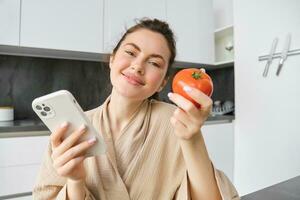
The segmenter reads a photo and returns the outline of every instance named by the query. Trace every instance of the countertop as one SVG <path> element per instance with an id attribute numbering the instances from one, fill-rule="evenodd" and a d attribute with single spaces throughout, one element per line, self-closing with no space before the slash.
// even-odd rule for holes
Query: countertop
<path id="1" fill-rule="evenodd" d="M 0 138 L 9 137 L 17 137 L 32 136 L 36 136 L 49 135 L 50 133 L 48 129 L 43 123 L 42 121 L 38 120 L 32 120 L 29 119 L 25 120 L 17 120 L 4 122 L 0 122 Z M 233 122 L 231 121 L 235 119 L 233 115 L 225 115 L 223 116 L 214 116 L 209 117 L 205 123 L 205 125 L 228 123 Z"/>
<path id="2" fill-rule="evenodd" d="M 241 200 L 299 200 L 300 198 L 300 189 L 299 191 L 300 185 L 300 175 L 296 177 L 288 180 L 274 185 L 255 192 L 246 195 L 241 198 Z"/>

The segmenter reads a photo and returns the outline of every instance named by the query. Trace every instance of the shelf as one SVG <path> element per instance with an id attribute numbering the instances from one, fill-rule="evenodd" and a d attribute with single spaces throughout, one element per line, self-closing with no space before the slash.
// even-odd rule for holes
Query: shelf
<path id="1" fill-rule="evenodd" d="M 218 67 L 229 67 L 234 66 L 234 60 L 229 60 L 225 61 L 215 62 L 214 65 Z"/>
<path id="2" fill-rule="evenodd" d="M 222 32 L 228 29 L 231 29 L 235 26 L 231 25 L 226 25 L 228 26 L 225 26 L 221 28 L 219 28 L 214 31 L 215 33 Z"/>
<path id="3" fill-rule="evenodd" d="M 215 61 L 219 66 L 219 63 L 223 65 L 224 63 L 226 64 L 229 62 L 233 62 L 234 56 L 234 39 L 233 26 L 231 25 L 232 26 L 227 26 L 219 29 L 215 31 Z M 228 49 L 231 48 L 233 49 Z"/>

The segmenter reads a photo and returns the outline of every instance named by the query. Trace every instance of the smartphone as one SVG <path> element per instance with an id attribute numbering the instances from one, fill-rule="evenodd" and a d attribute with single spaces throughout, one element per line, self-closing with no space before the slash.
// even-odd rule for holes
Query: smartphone
<path id="1" fill-rule="evenodd" d="M 48 128 L 52 132 L 56 131 L 60 127 L 63 122 L 68 122 L 69 124 L 68 130 L 63 137 L 63 139 L 67 137 L 80 127 L 83 124 L 85 124 L 87 128 L 87 132 L 83 134 L 78 143 L 85 141 L 95 136 L 97 141 L 91 148 L 86 151 L 86 156 L 94 156 L 102 154 L 106 152 L 106 148 L 105 143 L 101 135 L 97 131 L 87 117 L 78 103 L 74 97 L 69 91 L 65 90 L 60 90 L 35 99 L 34 99 L 32 103 L 32 107 L 34 111 Z"/>

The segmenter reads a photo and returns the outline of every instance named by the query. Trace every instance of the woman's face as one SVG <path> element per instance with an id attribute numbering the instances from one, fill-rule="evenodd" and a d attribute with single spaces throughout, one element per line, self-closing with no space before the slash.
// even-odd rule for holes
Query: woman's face
<path id="1" fill-rule="evenodd" d="M 170 55 L 170 51 L 168 47 L 167 42 L 163 35 L 146 29 L 140 29 L 127 35 L 114 55 L 110 58 L 110 66 L 111 70 L 110 75 L 111 80 L 114 90 L 123 96 L 137 100 L 142 100 L 151 96 L 156 92 L 160 91 L 166 83 L 165 76 L 167 71 Z"/>

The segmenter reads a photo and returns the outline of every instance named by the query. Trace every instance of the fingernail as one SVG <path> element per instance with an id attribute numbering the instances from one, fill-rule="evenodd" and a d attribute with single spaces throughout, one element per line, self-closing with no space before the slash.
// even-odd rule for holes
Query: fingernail
<path id="1" fill-rule="evenodd" d="M 79 128 L 80 131 L 84 131 L 86 128 L 86 127 L 83 123 Z"/>
<path id="2" fill-rule="evenodd" d="M 90 144 L 92 144 L 96 142 L 96 138 L 94 137 L 88 140 L 89 145 Z"/>
<path id="3" fill-rule="evenodd" d="M 170 91 L 168 94 L 169 99 L 170 97 L 171 99 L 172 94 Z"/>
<path id="4" fill-rule="evenodd" d="M 184 86 L 183 89 L 184 91 L 189 92 L 192 90 L 189 86 Z"/>
<path id="5" fill-rule="evenodd" d="M 68 122 L 65 122 L 61 124 L 61 128 L 64 128 L 68 126 Z"/>

